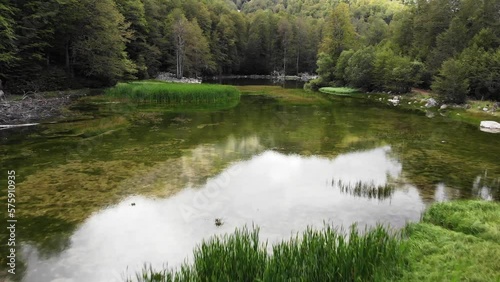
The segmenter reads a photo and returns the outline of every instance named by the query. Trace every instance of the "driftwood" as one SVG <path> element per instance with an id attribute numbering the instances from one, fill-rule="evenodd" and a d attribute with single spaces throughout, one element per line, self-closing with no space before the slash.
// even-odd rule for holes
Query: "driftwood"
<path id="1" fill-rule="evenodd" d="M 10 128 L 12 127 L 8 125 L 17 125 L 30 124 L 36 121 L 50 118 L 59 115 L 62 107 L 70 103 L 71 101 L 70 97 L 48 98 L 44 98 L 37 95 L 39 97 L 25 95 L 22 100 L 14 101 L 4 101 L 0 102 L 0 124 L 5 124 L 0 127 L 1 129 Z"/>
<path id="2" fill-rule="evenodd" d="M 0 125 L 0 130 L 12 128 L 22 127 L 35 126 L 39 124 L 40 123 L 27 123 L 25 124 L 8 125 Z"/>

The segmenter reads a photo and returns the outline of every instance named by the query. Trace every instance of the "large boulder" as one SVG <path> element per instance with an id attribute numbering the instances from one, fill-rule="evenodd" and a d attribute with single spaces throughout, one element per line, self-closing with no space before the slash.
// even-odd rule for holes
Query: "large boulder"
<path id="1" fill-rule="evenodd" d="M 432 98 L 429 98 L 427 101 L 427 102 L 425 106 L 427 108 L 436 107 L 438 104 L 436 100 Z"/>
<path id="2" fill-rule="evenodd" d="M 500 123 L 493 121 L 481 121 L 480 126 L 480 130 L 485 132 L 494 133 L 500 133 Z"/>

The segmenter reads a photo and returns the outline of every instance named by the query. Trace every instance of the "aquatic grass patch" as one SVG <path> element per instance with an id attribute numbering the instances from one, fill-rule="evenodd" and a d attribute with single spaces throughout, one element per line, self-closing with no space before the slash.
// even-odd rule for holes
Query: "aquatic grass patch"
<path id="1" fill-rule="evenodd" d="M 358 89 L 346 87 L 323 87 L 318 90 L 323 93 L 339 95 L 345 94 L 343 95 L 350 94 L 360 93 L 362 92 Z"/>
<path id="2" fill-rule="evenodd" d="M 340 179 L 336 181 L 332 178 L 332 186 L 337 187 L 341 193 L 348 194 L 353 196 L 369 198 L 370 199 L 376 199 L 383 200 L 391 197 L 395 189 L 394 185 L 387 183 L 384 185 L 376 185 L 372 182 L 366 182 L 358 181 L 353 184 L 344 182 Z"/>
<path id="3" fill-rule="evenodd" d="M 245 228 L 237 229 L 234 233 L 223 236 L 216 236 L 204 242 L 194 250 L 194 260 L 191 264 L 185 263 L 177 270 L 155 270 L 150 267 L 145 267 L 142 272 L 136 274 L 137 281 L 291 281 L 377 281 L 390 279 L 397 276 L 399 270 L 404 263 L 406 247 L 398 233 L 393 233 L 387 228 L 380 225 L 360 232 L 355 225 L 346 232 L 329 227 L 318 230 L 309 228 L 301 234 L 289 240 L 277 244 L 272 247 L 272 252 L 268 251 L 267 244 L 260 241 L 258 227 L 251 230 Z"/>
<path id="4" fill-rule="evenodd" d="M 195 105 L 212 104 L 217 105 L 238 102 L 240 98 L 240 92 L 235 87 L 226 85 L 206 84 L 191 84 L 171 83 L 156 81 L 140 81 L 138 82 L 119 83 L 114 87 L 106 90 L 106 95 L 113 98 L 124 99 L 135 102 L 144 103 L 152 103 L 172 105 Z"/>

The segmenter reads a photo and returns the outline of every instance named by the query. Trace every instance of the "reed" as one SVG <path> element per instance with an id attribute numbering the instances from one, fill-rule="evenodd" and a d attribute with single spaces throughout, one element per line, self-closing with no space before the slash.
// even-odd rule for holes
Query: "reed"
<path id="1" fill-rule="evenodd" d="M 332 185 L 337 187 L 341 193 L 343 193 L 359 197 L 365 197 L 371 199 L 376 199 L 383 200 L 391 197 L 395 189 L 394 185 L 389 184 L 381 185 L 376 185 L 372 182 L 370 183 L 358 181 L 353 184 L 349 183 L 346 183 L 339 179 L 339 180 L 332 179 Z"/>
<path id="2" fill-rule="evenodd" d="M 231 103 L 239 101 L 240 97 L 240 92 L 233 86 L 209 84 L 192 84 L 170 83 L 158 81 L 141 81 L 137 82 L 119 83 L 114 87 L 106 90 L 106 94 L 110 97 L 128 100 L 141 103 L 151 103 L 177 105 L 182 105 L 219 104 Z"/>
<path id="3" fill-rule="evenodd" d="M 165 270 L 156 271 L 151 268 L 145 267 L 142 273 L 137 273 L 136 277 L 137 281 L 157 282 L 168 281 L 380 281 L 389 280 L 397 276 L 405 260 L 406 246 L 399 234 L 392 233 L 386 228 L 380 225 L 370 229 L 366 229 L 361 232 L 353 225 L 348 232 L 329 227 L 319 230 L 309 228 L 301 234 L 287 241 L 274 245 L 271 253 L 267 248 L 267 243 L 260 242 L 258 229 L 249 230 L 245 228 L 225 236 L 217 236 L 203 243 L 194 250 L 194 260 L 192 264 L 185 263 L 179 270 Z"/>

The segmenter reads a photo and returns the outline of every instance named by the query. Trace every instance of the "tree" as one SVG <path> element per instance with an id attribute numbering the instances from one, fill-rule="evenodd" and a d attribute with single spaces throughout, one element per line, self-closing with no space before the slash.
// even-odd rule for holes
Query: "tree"
<path id="1" fill-rule="evenodd" d="M 3 79 L 5 82 L 5 77 L 7 74 L 8 68 L 18 59 L 17 56 L 16 46 L 15 42 L 16 38 L 15 29 L 15 23 L 14 18 L 15 8 L 7 1 L 3 1 L 0 5 L 0 79 Z"/>
<path id="2" fill-rule="evenodd" d="M 148 52 L 152 49 L 147 42 L 148 24 L 146 19 L 144 3 L 139 0 L 115 0 L 119 12 L 125 17 L 125 21 L 130 25 L 129 31 L 131 32 L 130 37 L 126 45 L 126 51 L 130 59 L 136 64 L 139 78 L 149 78 L 148 67 L 145 57 L 152 55 Z"/>
<path id="3" fill-rule="evenodd" d="M 212 49 L 214 53 L 215 60 L 218 66 L 218 74 L 229 73 L 232 65 L 232 60 L 236 58 L 238 55 L 236 47 L 236 34 L 237 32 L 235 28 L 231 18 L 227 15 L 222 15 L 219 20 L 215 29 L 212 35 Z"/>
<path id="4" fill-rule="evenodd" d="M 355 52 L 348 61 L 347 67 L 345 71 L 345 76 L 347 81 L 349 85 L 359 88 L 363 88 L 369 90 L 373 87 L 373 67 L 375 56 L 375 51 L 374 47 L 366 47 Z"/>
<path id="5" fill-rule="evenodd" d="M 336 65 L 335 68 L 334 76 L 337 81 L 342 85 L 346 85 L 348 83 L 346 75 L 346 68 L 347 70 L 349 60 L 355 52 L 354 50 L 344 50 L 340 55 Z"/>
<path id="6" fill-rule="evenodd" d="M 185 65 L 185 70 L 192 76 L 199 77 L 202 71 L 210 71 L 214 69 L 214 63 L 210 52 L 209 43 L 207 39 L 203 34 L 203 32 L 198 23 L 196 19 L 188 23 L 187 30 L 185 48 L 185 57 L 183 61 Z"/>
<path id="7" fill-rule="evenodd" d="M 459 60 L 453 59 L 449 59 L 443 63 L 438 75 L 435 77 L 435 81 L 432 85 L 432 89 L 438 93 L 444 102 L 464 103 L 468 92 L 469 85 L 469 81 L 466 74 L 466 66 Z"/>
<path id="8" fill-rule="evenodd" d="M 176 73 L 176 78 L 182 78 L 184 74 L 184 65 L 185 53 L 186 39 L 188 31 L 188 22 L 182 11 L 179 9 L 177 9 L 170 15 L 172 24 L 171 22 L 172 41 L 174 45 L 175 51 Z"/>
<path id="9" fill-rule="evenodd" d="M 334 69 L 338 58 L 342 52 L 342 51 L 350 49 L 355 46 L 355 35 L 354 28 L 351 22 L 349 14 L 349 6 L 344 3 L 340 3 L 331 12 L 325 26 L 325 34 L 322 42 L 320 46 L 320 51 L 322 54 L 323 58 L 318 57 L 318 66 L 320 69 L 320 64 L 323 65 L 322 70 L 318 69 L 318 73 L 321 77 L 323 81 L 331 81 L 333 78 Z M 327 60 L 324 56 L 328 56 L 331 57 Z"/>
<path id="10" fill-rule="evenodd" d="M 73 45 L 74 65 L 77 70 L 86 76 L 104 79 L 108 83 L 112 83 L 128 74 L 132 74 L 136 72 L 135 65 L 128 58 L 126 51 L 126 45 L 131 35 L 128 31 L 129 25 L 125 23 L 125 18 L 118 11 L 115 4 L 112 0 L 105 0 L 97 1 L 88 0 L 79 2 L 83 4 L 84 10 L 79 11 L 87 17 L 82 24 L 81 32 L 75 38 Z"/>
<path id="11" fill-rule="evenodd" d="M 340 3 L 332 10 L 326 22 L 325 29 L 325 35 L 320 47 L 320 51 L 330 55 L 335 61 L 342 51 L 344 50 L 353 48 L 355 44 L 355 33 L 353 25 L 352 25 L 349 13 L 349 6 L 344 3 Z"/>
<path id="12" fill-rule="evenodd" d="M 291 42 L 292 42 L 293 34 L 292 26 L 290 22 L 286 17 L 283 17 L 279 20 L 278 25 L 278 37 L 279 37 L 283 52 L 283 75 L 286 75 L 286 73 L 287 57 Z"/>

